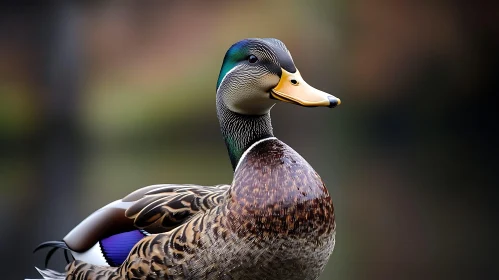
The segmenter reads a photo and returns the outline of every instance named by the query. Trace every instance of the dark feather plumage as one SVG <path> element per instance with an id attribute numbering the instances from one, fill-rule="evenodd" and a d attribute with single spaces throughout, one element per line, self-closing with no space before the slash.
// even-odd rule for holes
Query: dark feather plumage
<path id="1" fill-rule="evenodd" d="M 130 207 L 126 210 L 125 215 L 129 218 L 134 220 L 134 224 L 139 228 L 143 228 L 152 233 L 164 232 L 173 229 L 201 210 L 206 210 L 214 206 L 219 204 L 223 201 L 225 192 L 229 189 L 230 185 L 205 186 L 193 185 L 162 185 L 147 192 Z"/>

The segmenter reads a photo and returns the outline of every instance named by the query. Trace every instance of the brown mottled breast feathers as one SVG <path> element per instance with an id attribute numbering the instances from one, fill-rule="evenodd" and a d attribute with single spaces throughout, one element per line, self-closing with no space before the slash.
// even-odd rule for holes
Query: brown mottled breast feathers
<path id="1" fill-rule="evenodd" d="M 324 235 L 331 234 L 335 225 L 333 204 L 326 187 L 320 177 L 310 165 L 294 150 L 282 142 L 276 139 L 271 139 L 263 142 L 254 147 L 243 160 L 235 173 L 232 187 L 230 191 L 227 205 L 229 224 L 242 235 L 252 234 L 261 235 L 284 236 L 298 238 L 302 238 L 311 234 Z"/>

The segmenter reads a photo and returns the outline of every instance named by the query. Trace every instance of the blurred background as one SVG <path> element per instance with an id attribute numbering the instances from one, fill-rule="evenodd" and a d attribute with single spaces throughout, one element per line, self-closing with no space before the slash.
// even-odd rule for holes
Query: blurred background
<path id="1" fill-rule="evenodd" d="M 311 85 L 340 97 L 343 104 L 334 110 L 301 108 L 288 104 L 277 104 L 272 112 L 275 134 L 304 156 L 323 177 L 334 200 L 337 220 L 337 246 L 321 279 L 491 279 L 497 264 L 498 243 L 489 241 L 497 236 L 497 221 L 492 215 L 499 183 L 497 110 L 499 82 L 499 9 L 493 2 L 463 1 L 340 1 L 219 1 L 109 1 L 103 2 L 61 1 L 51 5 L 29 5 L 13 1 L 1 2 L 0 15 L 0 241 L 2 279 L 38 278 L 34 266 L 43 267 L 44 252 L 33 255 L 32 249 L 42 241 L 60 239 L 94 210 L 143 186 L 159 183 L 219 184 L 231 182 L 232 170 L 219 130 L 215 109 L 215 85 L 224 54 L 231 44 L 245 37 L 276 37 L 286 44 L 303 76 Z M 64 264 L 63 257 L 57 253 L 50 265 L 61 270 Z"/>

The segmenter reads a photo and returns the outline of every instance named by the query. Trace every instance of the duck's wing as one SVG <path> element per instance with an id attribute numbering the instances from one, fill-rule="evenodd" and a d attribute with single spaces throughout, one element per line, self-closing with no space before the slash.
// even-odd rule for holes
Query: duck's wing
<path id="1" fill-rule="evenodd" d="M 123 199 L 124 202 L 131 200 L 135 201 L 133 205 L 128 208 L 125 213 L 126 217 L 133 220 L 135 226 L 152 233 L 164 232 L 171 230 L 187 220 L 194 214 L 200 211 L 205 211 L 224 202 L 226 192 L 231 185 L 204 186 L 192 185 L 162 185 L 164 186 L 154 188 L 146 192 L 137 199 L 137 194 L 133 193 Z"/>
<path id="2" fill-rule="evenodd" d="M 225 194 L 231 185 L 202 186 L 194 185 L 163 184 L 165 185 L 154 185 L 142 188 L 133 192 L 122 199 L 113 202 L 96 211 L 74 228 L 63 240 L 72 252 L 84 252 L 90 249 L 98 242 L 105 238 L 121 233 L 142 229 L 147 233 L 157 233 L 169 231 L 189 219 L 193 214 L 210 208 L 223 202 L 225 198 Z"/>

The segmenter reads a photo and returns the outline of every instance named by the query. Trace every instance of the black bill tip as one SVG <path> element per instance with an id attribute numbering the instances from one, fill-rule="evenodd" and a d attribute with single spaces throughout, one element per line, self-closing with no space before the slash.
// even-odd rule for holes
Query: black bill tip
<path id="1" fill-rule="evenodd" d="M 328 96 L 329 103 L 330 103 L 328 107 L 331 108 L 333 108 L 341 104 L 341 100 L 333 96 Z"/>

